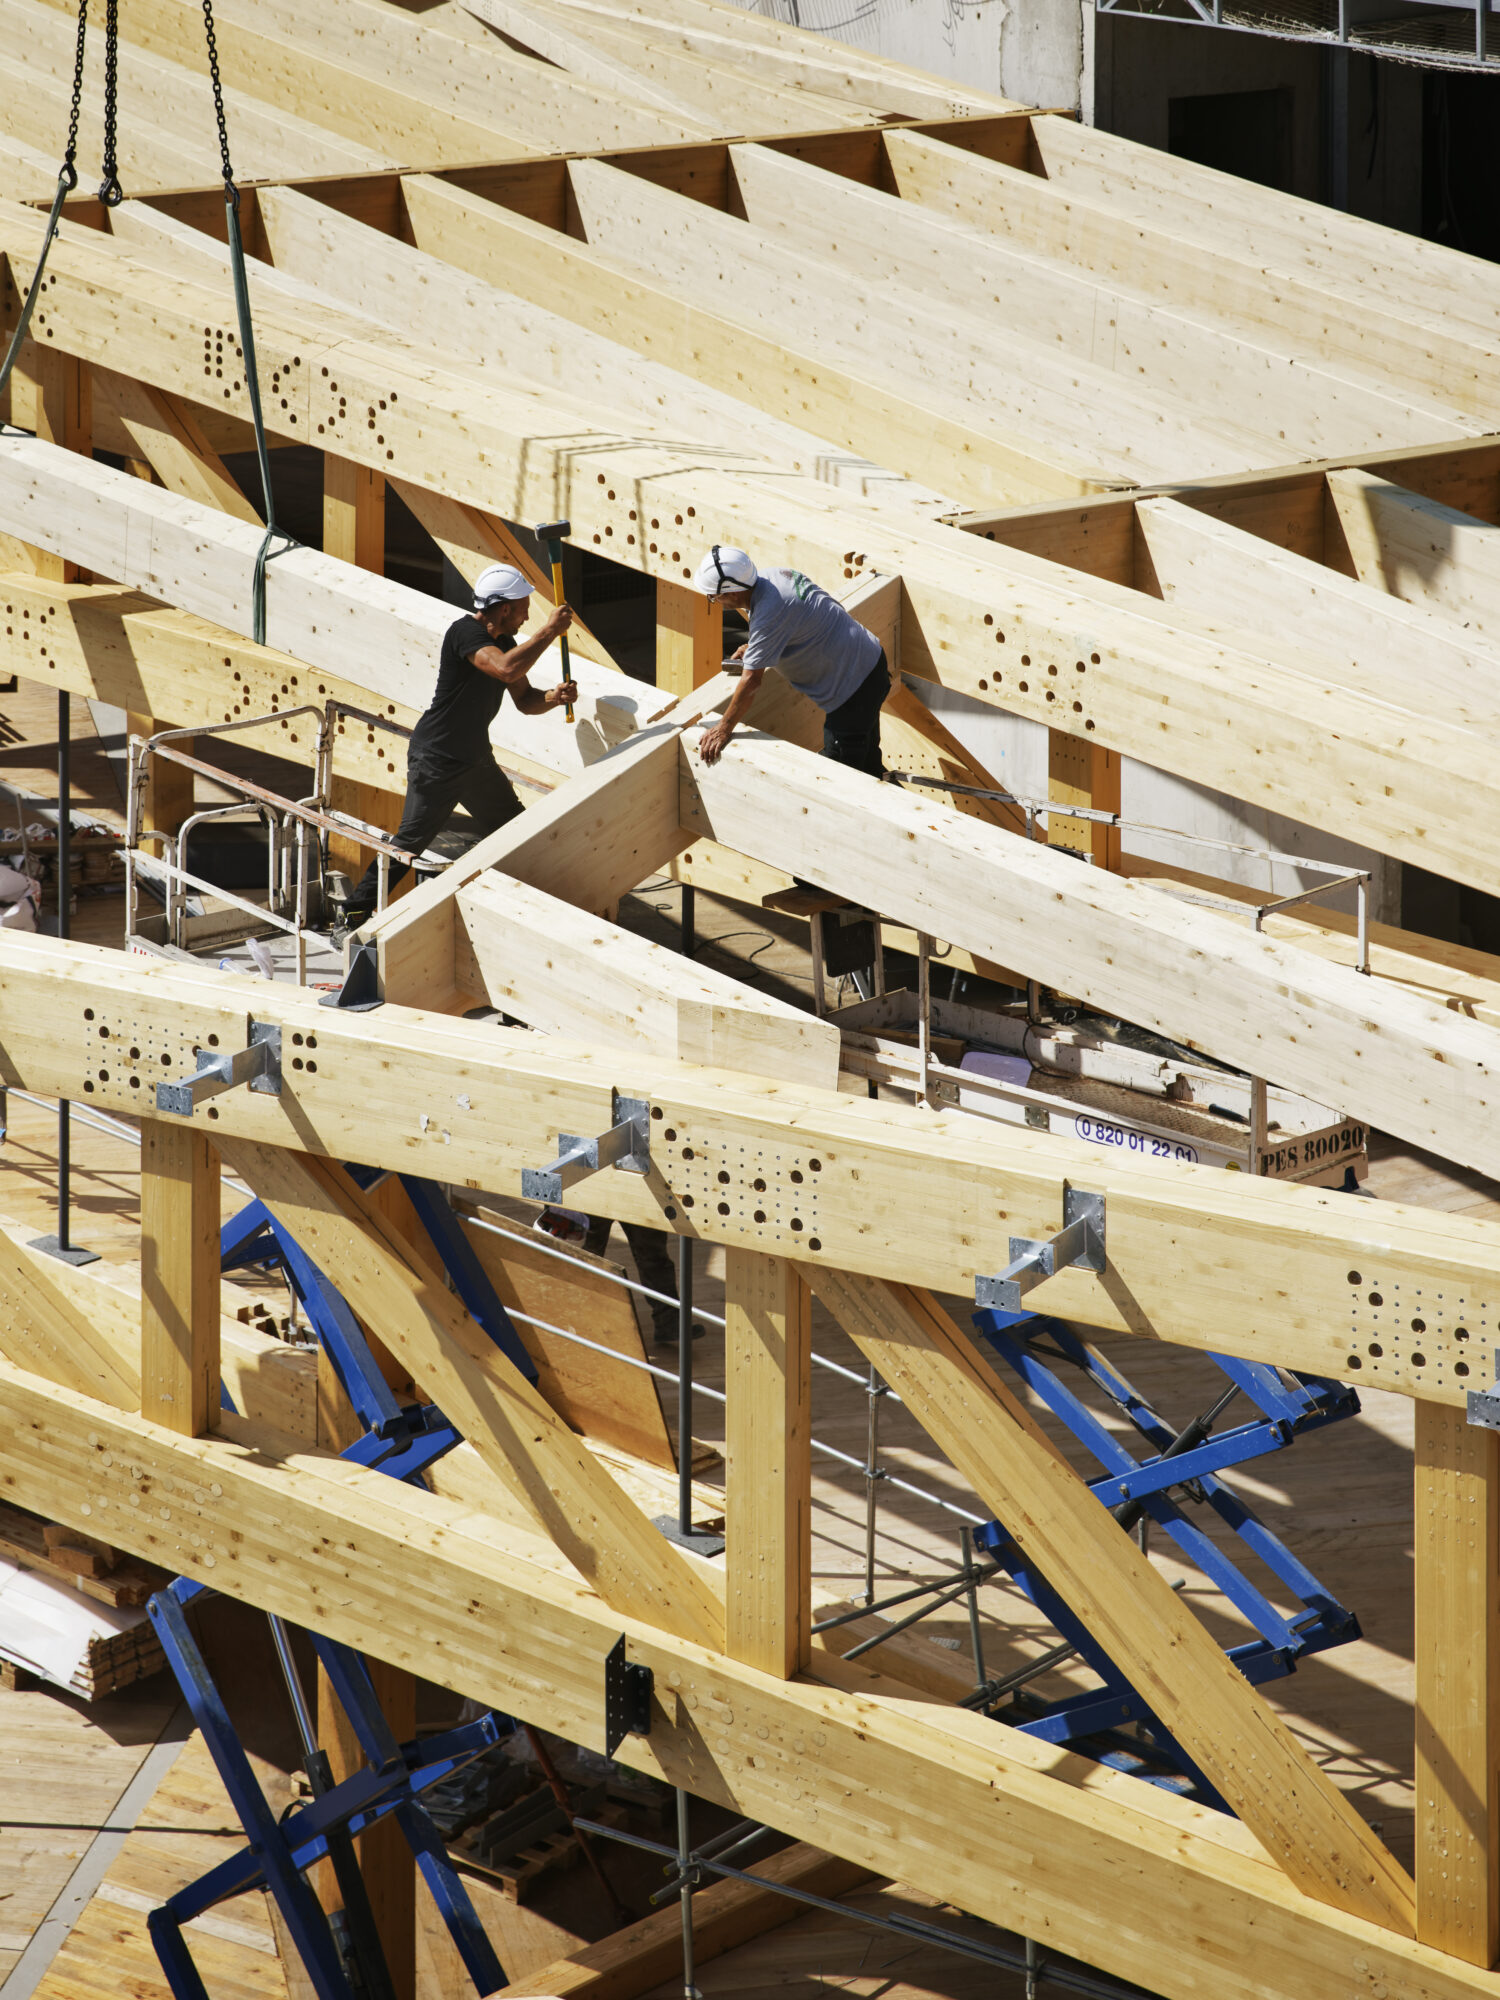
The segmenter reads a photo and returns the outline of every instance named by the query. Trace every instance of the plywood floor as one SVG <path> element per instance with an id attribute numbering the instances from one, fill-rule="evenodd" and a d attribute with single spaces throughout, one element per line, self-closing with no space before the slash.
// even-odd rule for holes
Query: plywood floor
<path id="1" fill-rule="evenodd" d="M 90 1705 L 61 1691 L 0 1692 L 0 1985 L 53 1906 L 178 1705 L 175 1687 L 160 1678 Z"/>

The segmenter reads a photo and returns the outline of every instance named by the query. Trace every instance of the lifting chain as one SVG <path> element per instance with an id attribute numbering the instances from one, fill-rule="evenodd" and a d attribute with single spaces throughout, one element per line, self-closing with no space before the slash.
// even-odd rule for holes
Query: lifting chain
<path id="1" fill-rule="evenodd" d="M 106 17 L 103 179 L 98 192 L 98 199 L 107 208 L 118 207 L 124 198 L 117 166 L 118 63 L 118 0 L 107 0 Z"/>
<path id="2" fill-rule="evenodd" d="M 267 563 L 297 543 L 276 525 L 268 446 L 265 431 L 240 221 L 240 195 L 234 179 L 211 0 L 201 0 L 226 206 L 226 227 L 244 377 L 255 439 L 266 527 L 255 561 L 252 591 L 252 636 L 258 645 L 266 642 Z M 17 324 L 0 367 L 0 398 L 4 394 L 29 326 L 65 200 L 77 187 L 76 155 L 84 74 L 88 0 L 79 0 L 75 67 L 66 150 L 40 256 Z M 103 179 L 97 197 L 106 208 L 116 208 L 124 198 L 118 172 L 117 145 L 118 105 L 118 0 L 106 0 L 106 27 Z"/>
<path id="3" fill-rule="evenodd" d="M 76 157 L 84 75 L 88 0 L 79 0 L 75 63 L 66 151 L 60 170 L 40 256 L 27 289 L 19 318 L 0 367 L 0 401 L 4 398 L 21 347 L 27 336 L 35 304 L 40 294 L 48 255 L 58 227 L 64 201 L 78 186 Z M 115 0 L 109 0 L 112 14 Z"/>

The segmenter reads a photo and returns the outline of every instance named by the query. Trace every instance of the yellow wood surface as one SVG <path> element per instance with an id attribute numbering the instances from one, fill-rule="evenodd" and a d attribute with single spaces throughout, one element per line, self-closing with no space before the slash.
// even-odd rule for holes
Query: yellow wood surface
<path id="1" fill-rule="evenodd" d="M 1500 1763 L 1495 1727 L 1500 1713 L 1500 1439 L 1494 1431 L 1468 1425 L 1463 1412 L 1418 1402 L 1415 1434 L 1416 1883 L 1418 1938 L 1477 1966 L 1490 1967 L 1500 1949 L 1500 1899 L 1494 1864 L 1500 1830 Z"/>
<path id="2" fill-rule="evenodd" d="M 99 1398 L 121 1409 L 141 1409 L 140 1354 L 122 1350 L 113 1336 L 117 1329 L 99 1323 L 68 1285 L 65 1266 L 29 1248 L 11 1231 L 0 1227 L 0 1350 L 11 1362 L 85 1395 Z"/>
<path id="3" fill-rule="evenodd" d="M 693 588 L 662 578 L 656 583 L 656 686 L 681 697 L 709 681 L 719 672 L 724 647 L 722 605 Z"/>
<path id="4" fill-rule="evenodd" d="M 1070 1269 L 1048 1280 L 1038 1300 L 1062 1317 L 1143 1338 L 1166 1339 L 1461 1405 L 1479 1375 L 1474 1327 L 1500 1308 L 1500 1226 L 1486 1219 L 1281 1185 L 1204 1167 L 1135 1160 L 1063 1138 L 642 1058 L 631 1062 L 631 1081 L 652 1104 L 654 1176 L 602 1173 L 590 1183 L 590 1205 L 619 1219 L 675 1226 L 680 1195 L 693 1194 L 692 1225 L 699 1237 L 971 1296 L 976 1275 L 997 1269 L 1009 1234 L 1048 1237 L 1058 1229 L 1065 1182 L 1100 1190 L 1109 1202 L 1108 1278 Z M 520 1171 L 553 1158 L 558 1133 L 608 1130 L 620 1062 L 566 1041 L 387 1006 L 371 1016 L 341 1013 L 287 987 L 8 932 L 0 933 L 0 1044 L 6 1081 L 109 1111 L 140 1115 L 140 1079 L 190 1065 L 193 1045 L 242 1046 L 247 1011 L 280 1027 L 305 1068 L 285 1071 L 281 1097 L 234 1090 L 215 1100 L 214 1134 L 303 1147 L 472 1187 L 519 1194 Z M 1426 1315 L 1420 1349 L 1397 1308 L 1414 1287 L 1454 1302 Z M 103 1025 L 126 1056 L 102 1082 L 94 1052 Z M 784 1197 L 763 1209 L 758 1177 Z"/>
<path id="5" fill-rule="evenodd" d="M 839 1063 L 838 1030 L 785 1001 L 753 992 L 732 978 L 493 870 L 458 891 L 455 986 L 544 1032 L 584 1036 L 598 1047 L 671 1055 L 677 1059 L 823 1089 L 836 1088 Z"/>
<path id="6" fill-rule="evenodd" d="M 135 456 L 149 465 L 165 488 L 252 524 L 262 519 L 205 438 L 191 406 L 125 374 L 101 366 L 95 368 L 95 392 L 107 400 L 126 433 Z"/>
<path id="7" fill-rule="evenodd" d="M 141 1409 L 151 1419 L 188 1436 L 210 1429 L 218 1411 L 220 1382 L 219 1159 L 207 1137 L 188 1123 L 162 1119 L 148 1122 L 142 1132 L 142 1232 Z"/>
<path id="8" fill-rule="evenodd" d="M 567 1253 L 579 1263 L 563 1263 L 544 1246 L 501 1237 L 470 1222 L 465 1232 L 505 1306 L 571 1331 L 630 1360 L 647 1360 L 633 1298 L 610 1279 L 622 1267 L 571 1245 Z M 517 1323 L 517 1331 L 539 1370 L 539 1387 L 549 1403 L 574 1428 L 593 1442 L 611 1445 L 663 1468 L 676 1465 L 654 1380 L 641 1369 L 615 1362 L 533 1324 Z"/>
<path id="9" fill-rule="evenodd" d="M 811 1641 L 811 1421 L 810 1300 L 806 1284 L 793 1261 L 732 1247 L 726 1257 L 726 1491 L 727 1495 L 726 1651 L 744 1663 L 784 1677 L 808 1666 Z"/>

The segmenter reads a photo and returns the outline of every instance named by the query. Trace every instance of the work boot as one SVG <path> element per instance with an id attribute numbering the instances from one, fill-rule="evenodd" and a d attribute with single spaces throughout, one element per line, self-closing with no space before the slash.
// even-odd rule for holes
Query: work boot
<path id="1" fill-rule="evenodd" d="M 652 1302 L 653 1342 L 654 1347 L 676 1349 L 679 1344 L 679 1315 L 675 1309 Z M 692 1337 L 694 1341 L 701 1339 L 704 1333 L 703 1327 L 695 1321 L 692 1328 Z"/>

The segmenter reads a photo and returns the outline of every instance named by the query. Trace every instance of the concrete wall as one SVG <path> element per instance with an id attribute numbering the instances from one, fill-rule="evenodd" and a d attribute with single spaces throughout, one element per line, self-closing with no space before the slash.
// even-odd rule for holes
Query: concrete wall
<path id="1" fill-rule="evenodd" d="M 1091 25 L 1093 11 L 1084 0 L 754 0 L 753 10 L 851 44 L 856 47 L 1032 105 L 1076 111 L 1080 108 L 1080 77 L 1084 61 L 1085 16 Z"/>
<path id="2" fill-rule="evenodd" d="M 1088 123 L 1167 151 L 1172 100 L 1280 88 L 1290 94 L 1292 169 L 1289 191 L 1415 233 L 1421 225 L 1423 82 L 1421 69 L 1370 55 L 1232 31 L 1105 14 L 1095 18 L 1091 63 L 1083 80 L 1083 114 Z"/>
<path id="3" fill-rule="evenodd" d="M 1370 914 L 1373 921 L 1400 923 L 1401 864 L 1352 843 L 1126 758 L 1121 765 L 1122 816 L 1122 849 L 1198 873 L 1263 891 L 1267 899 L 1296 894 L 1326 879 L 1314 871 L 1264 859 L 1267 851 L 1372 871 Z M 1039 800 L 1048 796 L 1047 728 L 909 675 L 906 684 L 1001 784 L 1018 797 Z M 1327 907 L 1354 912 L 1357 893 L 1352 887 L 1329 895 Z M 1204 842 L 1222 842 L 1251 852 L 1236 852 Z"/>

